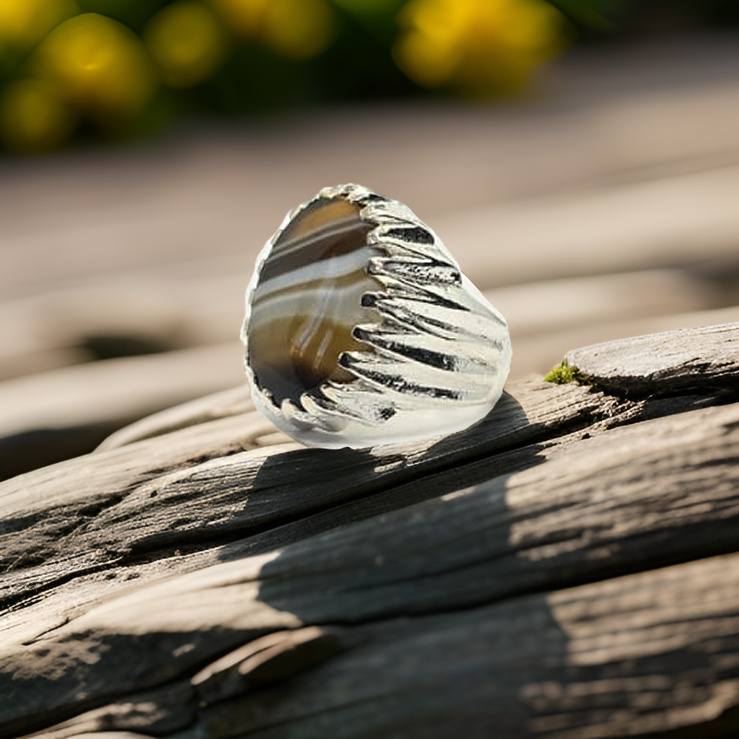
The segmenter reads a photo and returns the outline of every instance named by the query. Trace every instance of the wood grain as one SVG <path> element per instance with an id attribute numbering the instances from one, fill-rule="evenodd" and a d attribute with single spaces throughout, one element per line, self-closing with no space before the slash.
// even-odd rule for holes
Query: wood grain
<path id="1" fill-rule="evenodd" d="M 514 385 L 490 417 L 466 432 L 416 445 L 375 448 L 369 452 L 310 450 L 280 438 L 259 446 L 260 427 L 241 390 L 218 395 L 163 415 L 92 454 L 19 477 L 1 485 L 4 614 L 0 622 L 0 731 L 10 736 L 36 731 L 59 739 L 110 731 L 177 737 L 446 737 L 463 730 L 470 736 L 610 737 L 696 730 L 729 737 L 739 721 L 739 561 L 735 553 L 739 520 L 739 395 L 736 387 L 738 326 L 725 326 L 639 338 L 616 351 L 603 344 L 573 353 L 599 384 L 607 357 L 620 357 L 619 374 L 639 392 L 530 381 Z M 675 348 L 666 361 L 660 351 L 666 344 Z"/>

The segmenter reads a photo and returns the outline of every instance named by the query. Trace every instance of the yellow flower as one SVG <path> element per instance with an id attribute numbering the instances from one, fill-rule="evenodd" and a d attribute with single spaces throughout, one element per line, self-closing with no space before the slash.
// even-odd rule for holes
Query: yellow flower
<path id="1" fill-rule="evenodd" d="M 0 100 L 0 138 L 9 149 L 24 153 L 42 153 L 53 149 L 64 143 L 71 133 L 76 122 L 76 116 L 70 107 L 56 92 L 53 86 L 41 80 L 23 79 L 11 83 L 6 89 Z"/>
<path id="2" fill-rule="evenodd" d="M 392 51 L 396 62 L 409 77 L 424 87 L 451 87 L 476 97 L 486 97 L 518 91 L 526 84 L 535 68 L 558 53 L 564 46 L 564 21 L 559 12 L 543 0 L 412 0 L 399 14 L 399 23 L 404 30 Z"/>
<path id="3" fill-rule="evenodd" d="M 232 31 L 237 35 L 246 38 L 253 38 L 258 34 L 263 17 L 269 4 L 269 0 L 210 0 Z"/>
<path id="4" fill-rule="evenodd" d="M 79 9 L 72 0 L 0 0 L 0 45 L 7 44 L 20 49 L 28 49 L 36 43 L 57 24 L 77 13 Z"/>
<path id="5" fill-rule="evenodd" d="M 144 32 L 144 40 L 151 55 L 159 67 L 162 78 L 168 85 L 175 87 L 187 87 L 198 83 L 209 77 L 223 59 L 226 39 L 218 20 L 210 9 L 198 2 L 182 0 L 164 8 L 149 21 Z"/>
<path id="6" fill-rule="evenodd" d="M 56 86 L 60 94 L 98 120 L 112 122 L 134 115 L 149 98 L 155 87 L 149 58 L 141 41 L 125 26 L 109 18 L 89 12 L 72 18 L 57 27 L 45 38 L 36 51 L 34 68 L 38 76 Z"/>
<path id="7" fill-rule="evenodd" d="M 336 25 L 334 15 L 326 0 L 212 0 L 233 32 L 242 37 L 257 39 L 269 48 L 287 57 L 298 59 L 306 59 L 316 56 L 326 49 L 336 34 Z"/>

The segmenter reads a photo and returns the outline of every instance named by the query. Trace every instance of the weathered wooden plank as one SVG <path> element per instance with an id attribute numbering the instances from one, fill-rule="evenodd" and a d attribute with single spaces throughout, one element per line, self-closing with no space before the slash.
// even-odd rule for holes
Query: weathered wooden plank
<path id="1" fill-rule="evenodd" d="M 679 265 L 684 268 L 700 268 L 712 259 L 736 263 L 736 234 L 739 229 L 739 216 L 733 206 L 733 193 L 739 185 L 738 167 L 732 171 L 694 172 L 660 180 L 631 181 L 574 193 L 557 192 L 534 201 L 495 204 L 473 212 L 460 212 L 434 227 L 447 244 L 471 245 L 483 238 L 487 244 L 499 245 L 493 260 L 486 249 L 466 249 L 458 255 L 463 270 L 481 277 L 483 287 L 534 280 L 531 264 L 546 265 L 547 274 L 538 273 L 541 278 L 571 277 L 606 272 L 634 271 Z"/>
<path id="2" fill-rule="evenodd" d="M 151 736 L 127 731 L 111 731 L 104 729 L 101 731 L 82 731 L 82 733 L 76 732 L 70 735 L 80 739 L 155 739 Z M 41 732 L 38 736 L 47 736 L 51 732 Z M 71 736 L 65 732 L 63 736 Z"/>
<path id="3" fill-rule="evenodd" d="M 567 352 L 566 360 L 591 379 L 592 383 L 610 392 L 635 396 L 660 392 L 674 392 L 699 385 L 704 388 L 727 388 L 737 392 L 739 372 L 739 323 L 668 332 L 610 342 Z"/>
<path id="4" fill-rule="evenodd" d="M 185 349 L 193 346 L 219 344 L 236 337 L 243 308 L 243 295 L 250 265 L 245 264 L 241 270 L 216 275 L 200 274 L 187 279 L 170 275 L 156 276 L 134 271 L 123 275 L 119 273 L 94 275 L 85 283 L 58 287 L 53 291 L 0 303 L 0 379 L 39 373 L 67 365 L 103 359 Z M 687 301 L 693 291 L 688 290 Z"/>
<path id="5" fill-rule="evenodd" d="M 243 382 L 240 386 L 181 404 L 150 415 L 120 429 L 109 436 L 97 447 L 96 451 L 105 451 L 143 440 L 170 433 L 182 429 L 222 418 L 249 413 L 255 410 L 247 385 Z M 286 443 L 290 441 L 287 435 L 282 434 L 281 438 Z M 278 430 L 274 427 L 274 434 L 281 434 Z M 265 432 L 273 427 L 265 427 Z"/>
<path id="6" fill-rule="evenodd" d="M 124 739 L 147 739 L 151 733 L 156 736 L 168 735 L 192 726 L 196 719 L 198 705 L 196 689 L 187 681 L 180 682 L 112 701 L 105 706 L 82 714 L 56 727 L 44 730 L 33 736 L 43 736 L 49 739 L 65 739 L 69 737 L 95 737 L 99 739 L 111 739 L 114 735 Z M 133 733 L 144 730 L 146 734 Z"/>
<path id="7" fill-rule="evenodd" d="M 732 737 L 739 725 L 736 708 L 739 703 L 739 680 L 737 673 L 739 638 L 739 556 L 735 555 L 651 571 L 603 582 L 451 613 L 378 622 L 338 630 L 332 646 L 321 655 L 317 650 L 307 659 L 291 647 L 307 629 L 273 634 L 270 638 L 271 653 L 257 640 L 187 679 L 159 691 L 141 694 L 84 714 L 43 734 L 58 739 L 79 735 L 80 729 L 96 730 L 124 728 L 154 713 L 162 727 L 184 715 L 195 718 L 189 727 L 172 735 L 180 739 L 240 736 L 293 739 L 308 737 L 447 737 L 463 729 L 468 737 L 503 737 L 542 736 L 566 739 L 632 736 L 700 728 L 687 735 Z M 179 696 L 176 708 L 166 703 Z"/>
<path id="8" fill-rule="evenodd" d="M 28 640 L 22 657 L 7 639 L 0 682 L 20 693 L 9 710 L 26 716 L 102 697 L 100 693 L 150 686 L 173 677 L 212 654 L 267 631 L 313 623 L 359 622 L 401 614 L 430 613 L 473 606 L 536 588 L 549 588 L 734 548 L 737 519 L 739 406 L 706 409 L 612 430 L 602 436 L 570 442 L 574 448 L 555 447 L 546 463 L 348 526 L 262 556 L 225 562 L 110 598 L 37 639 Z M 83 674 L 44 686 L 39 679 L 71 646 L 99 657 Z M 21 674 L 35 687 L 25 690 Z M 689 554 L 683 546 L 687 537 L 691 539 Z"/>
<path id="9" fill-rule="evenodd" d="M 644 573 L 549 594 L 535 595 L 468 611 L 359 626 L 354 647 L 301 676 L 254 693 L 248 690 L 248 668 L 243 670 L 241 690 L 231 700 L 203 706 L 194 729 L 177 735 L 181 739 L 204 735 L 292 739 L 314 736 L 351 737 L 448 737 L 462 730 L 468 738 L 542 736 L 560 739 L 636 736 L 699 726 L 691 736 L 716 736 L 709 732 L 725 713 L 739 704 L 738 657 L 739 635 L 739 559 L 736 555 Z M 717 736 L 733 736 L 739 724 L 736 714 Z"/>
<path id="10" fill-rule="evenodd" d="M 370 494 L 435 471 L 559 435 L 573 426 L 588 425 L 594 413 L 602 411 L 602 399 L 583 388 L 554 386 L 539 383 L 522 386 L 518 401 L 509 395 L 484 422 L 468 432 L 415 445 L 379 447 L 377 453 L 307 449 L 293 442 L 261 448 L 255 441 L 264 430 L 271 435 L 272 428 L 257 412 L 215 420 L 161 437 L 94 454 L 9 480 L 0 488 L 3 565 L 19 572 L 7 572 L 0 581 L 0 591 L 12 600 L 34 593 L 40 586 L 94 566 L 178 549 L 207 548 L 220 539 L 237 539 Z M 76 477 L 79 483 L 70 490 L 68 474 Z M 279 454 L 276 465 L 268 460 Z M 24 530 L 23 540 L 15 533 Z"/>
<path id="11" fill-rule="evenodd" d="M 588 326 L 598 326 L 604 323 L 622 323 L 678 313 L 688 313 L 716 307 L 721 304 L 716 292 L 717 280 L 673 268 L 590 275 L 502 286 L 485 291 L 485 295 L 507 318 L 515 339 L 531 336 L 545 336 Z"/>
<path id="12" fill-rule="evenodd" d="M 328 736 L 445 736 L 451 725 L 484 735 L 497 720 L 499 730 L 576 738 L 592 729 L 613 737 L 630 725 L 636 733 L 709 723 L 711 709 L 733 711 L 739 700 L 732 684 L 737 637 L 735 561 L 715 600 L 717 567 L 706 558 L 684 570 L 682 562 L 735 551 L 739 513 L 739 405 L 736 387 L 726 380 L 738 327 L 712 328 L 671 337 L 674 347 L 694 342 L 694 352 L 674 351 L 668 372 L 655 350 L 666 338 L 639 339 L 640 352 L 620 352 L 636 383 L 648 383 L 650 391 L 633 398 L 607 395 L 588 386 L 521 383 L 481 425 L 445 439 L 360 452 L 304 449 L 294 443 L 252 449 L 243 428 L 255 428 L 241 390 L 177 412 L 116 446 L 0 485 L 7 611 L 0 622 L 0 733 L 11 735 L 58 724 L 59 737 L 106 730 L 216 735 L 315 736 L 323 725 Z M 621 605 L 598 610 L 607 599 L 597 581 L 667 565 L 682 573 L 644 586 L 629 576 L 615 598 Z M 542 602 L 565 638 L 560 660 L 535 657 L 554 638 L 533 601 Z M 483 687 L 450 691 L 445 709 L 441 685 L 458 677 Z M 629 621 L 629 592 L 651 593 Z M 581 662 L 582 647 L 569 651 L 591 632 L 596 644 Z M 505 622 L 521 621 L 521 631 L 495 626 L 501 607 Z M 705 657 L 708 624 L 715 625 L 714 652 Z M 673 680 L 663 690 L 649 682 L 655 671 Z M 581 584 L 569 601 L 556 601 L 557 592 Z M 697 663 L 682 660 L 683 648 L 703 656 Z M 682 611 L 698 628 L 691 632 L 678 617 Z M 638 701 L 650 689 L 658 691 L 653 703 Z M 657 620 L 639 637 L 649 612 Z M 650 370 L 643 357 L 652 355 L 659 372 Z M 632 651 L 622 648 L 636 634 Z M 363 664 L 364 675 L 348 674 Z"/>
<path id="13" fill-rule="evenodd" d="M 515 351 L 513 361 L 521 372 L 525 367 L 531 372 L 546 374 L 573 347 L 580 347 L 642 335 L 729 323 L 736 323 L 739 319 L 739 304 L 738 306 L 711 310 L 637 318 L 630 320 L 617 320 L 604 318 L 601 322 L 587 325 L 563 324 L 547 333 L 518 336 L 514 345 Z"/>
<path id="14" fill-rule="evenodd" d="M 201 347 L 153 355 L 121 358 L 67 367 L 48 373 L 17 378 L 0 383 L 0 406 L 4 410 L 0 419 L 0 478 L 5 478 L 89 451 L 115 430 L 146 415 L 204 394 L 211 393 L 233 386 L 243 378 L 240 349 L 235 343 L 210 347 Z"/>

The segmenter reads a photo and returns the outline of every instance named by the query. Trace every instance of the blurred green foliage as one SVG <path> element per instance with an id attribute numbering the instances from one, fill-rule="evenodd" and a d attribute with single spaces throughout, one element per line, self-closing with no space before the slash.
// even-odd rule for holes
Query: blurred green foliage
<path id="1" fill-rule="evenodd" d="M 140 135 L 173 118 L 188 114 L 244 114 L 319 101 L 404 96 L 431 91 L 478 99 L 508 96 L 524 90 L 537 67 L 565 49 L 572 41 L 616 32 L 651 7 L 660 11 L 665 3 L 621 0 L 0 0 L 0 148 L 19 153 L 44 153 L 81 136 L 127 137 Z M 705 21 L 737 22 L 729 0 L 685 1 L 670 4 Z"/>

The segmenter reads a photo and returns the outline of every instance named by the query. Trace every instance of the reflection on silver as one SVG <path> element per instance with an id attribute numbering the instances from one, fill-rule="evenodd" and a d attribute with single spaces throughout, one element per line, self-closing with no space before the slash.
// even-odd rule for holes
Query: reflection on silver
<path id="1" fill-rule="evenodd" d="M 246 294 L 246 315 L 241 334 L 245 349 L 245 367 L 255 405 L 279 428 L 298 441 L 311 446 L 364 448 L 380 444 L 417 440 L 459 431 L 482 419 L 500 398 L 512 356 L 507 322 L 464 275 L 439 238 L 404 205 L 352 184 L 325 188 L 312 199 L 290 212 L 261 252 Z M 323 353 L 307 375 L 302 364 L 316 359 L 310 346 Z M 294 269 L 280 264 L 297 259 Z M 315 344 L 305 339 L 307 326 Z M 340 225 L 333 212 L 342 210 Z M 273 377 L 272 387 L 262 378 Z"/>

